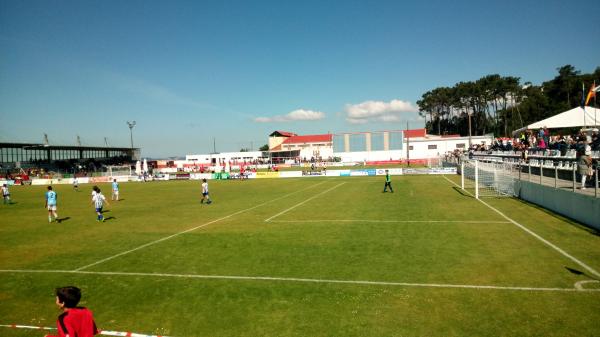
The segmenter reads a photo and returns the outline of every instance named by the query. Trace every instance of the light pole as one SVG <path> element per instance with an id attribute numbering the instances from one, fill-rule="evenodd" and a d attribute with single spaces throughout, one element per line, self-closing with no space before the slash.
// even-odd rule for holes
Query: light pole
<path id="1" fill-rule="evenodd" d="M 135 121 L 129 122 L 131 121 L 127 121 L 126 123 L 128 126 L 130 130 L 131 147 L 132 150 L 133 148 L 133 141 L 132 130 L 136 123 Z"/>

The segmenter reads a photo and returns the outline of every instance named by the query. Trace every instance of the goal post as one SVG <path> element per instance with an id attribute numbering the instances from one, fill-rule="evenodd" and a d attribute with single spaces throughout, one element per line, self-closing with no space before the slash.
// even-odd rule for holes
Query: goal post
<path id="1" fill-rule="evenodd" d="M 461 161 L 460 169 L 461 177 L 461 188 L 473 194 L 478 199 L 482 197 L 497 197 L 516 196 L 516 183 L 519 173 L 519 165 L 512 163 L 494 161 L 486 161 L 465 159 Z"/>
<path id="2" fill-rule="evenodd" d="M 106 175 L 111 177 L 114 176 L 131 176 L 133 173 L 132 169 L 130 165 L 122 165 L 118 166 L 112 165 L 110 166 L 106 166 L 107 170 L 105 173 Z"/>

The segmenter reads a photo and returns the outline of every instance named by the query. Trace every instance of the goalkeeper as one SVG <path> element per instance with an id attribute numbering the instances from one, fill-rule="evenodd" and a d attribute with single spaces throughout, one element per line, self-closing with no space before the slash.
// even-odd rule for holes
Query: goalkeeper
<path id="1" fill-rule="evenodd" d="M 391 178 L 389 172 L 389 170 L 385 170 L 386 175 L 385 176 L 385 183 L 383 193 L 387 192 L 387 188 L 389 187 L 389 188 L 392 194 L 393 193 L 393 189 L 391 185 Z"/>

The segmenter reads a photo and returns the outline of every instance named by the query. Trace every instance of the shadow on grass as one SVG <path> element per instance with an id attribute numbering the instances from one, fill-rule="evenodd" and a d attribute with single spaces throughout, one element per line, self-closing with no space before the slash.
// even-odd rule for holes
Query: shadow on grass
<path id="1" fill-rule="evenodd" d="M 116 220 L 116 217 L 112 216 L 104 218 L 105 221 L 114 220 Z"/>
<path id="2" fill-rule="evenodd" d="M 62 218 L 58 218 L 56 219 L 58 223 L 60 223 L 66 221 L 70 219 L 70 217 L 66 217 Z"/>
<path id="3" fill-rule="evenodd" d="M 466 191 L 464 191 L 460 188 L 455 186 L 451 187 L 457 192 L 462 195 L 466 197 L 473 198 L 474 198 L 474 196 Z"/>
<path id="4" fill-rule="evenodd" d="M 600 279 L 599 278 L 585 273 L 585 272 L 572 268 L 565 266 L 565 269 L 569 271 L 571 273 L 577 275 L 581 275 L 585 276 L 590 279 L 600 281 Z"/>

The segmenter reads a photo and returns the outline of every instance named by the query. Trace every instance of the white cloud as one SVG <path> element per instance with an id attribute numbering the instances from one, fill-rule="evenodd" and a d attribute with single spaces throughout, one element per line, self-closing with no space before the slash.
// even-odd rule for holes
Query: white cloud
<path id="1" fill-rule="evenodd" d="M 253 120 L 258 123 L 280 122 L 303 121 L 311 121 L 320 120 L 325 118 L 325 113 L 317 111 L 299 109 L 288 113 L 284 115 L 278 115 L 271 117 L 258 117 Z"/>
<path id="2" fill-rule="evenodd" d="M 371 121 L 390 122 L 400 122 L 402 113 L 413 113 L 418 111 L 417 107 L 412 105 L 410 102 L 394 99 L 389 102 L 377 101 L 367 101 L 357 104 L 347 104 L 344 110 L 346 113 L 346 120 L 352 124 L 363 124 Z"/>

